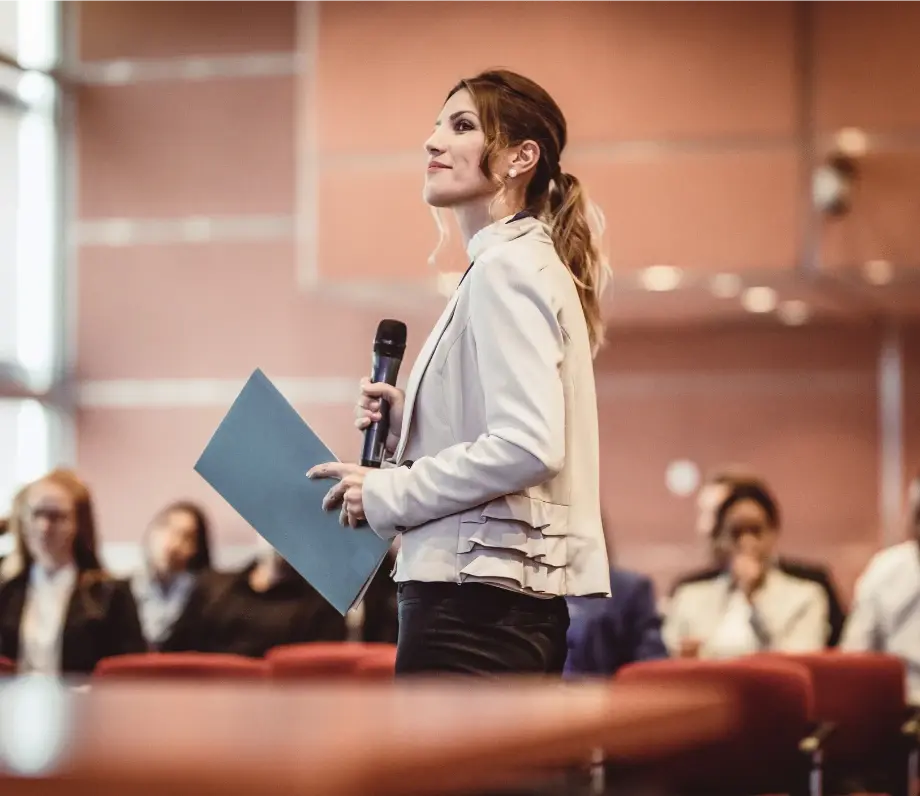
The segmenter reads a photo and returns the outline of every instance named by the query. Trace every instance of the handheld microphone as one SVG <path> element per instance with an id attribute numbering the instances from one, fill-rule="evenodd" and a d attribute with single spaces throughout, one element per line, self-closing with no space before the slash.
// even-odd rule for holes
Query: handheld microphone
<path id="1" fill-rule="evenodd" d="M 374 343 L 371 378 L 372 382 L 382 382 L 395 386 L 398 373 L 405 350 L 407 337 L 407 328 L 405 323 L 397 320 L 385 319 L 379 323 Z M 361 461 L 361 466 L 379 468 L 383 461 L 385 453 L 385 444 L 389 431 L 389 402 L 381 397 L 380 404 L 381 421 L 372 422 L 365 432 Z"/>

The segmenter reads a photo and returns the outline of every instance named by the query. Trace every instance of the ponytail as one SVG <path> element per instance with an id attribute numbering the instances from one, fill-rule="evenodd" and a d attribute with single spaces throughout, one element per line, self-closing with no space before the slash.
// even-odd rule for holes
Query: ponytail
<path id="1" fill-rule="evenodd" d="M 605 331 L 600 302 L 601 294 L 606 286 L 610 271 L 609 266 L 599 244 L 604 226 L 604 219 L 600 208 L 590 201 L 578 179 L 570 174 L 559 171 L 554 179 L 550 182 L 548 199 L 552 238 L 557 254 L 570 271 L 576 285 L 587 325 L 592 351 L 595 355 L 604 343 Z"/>

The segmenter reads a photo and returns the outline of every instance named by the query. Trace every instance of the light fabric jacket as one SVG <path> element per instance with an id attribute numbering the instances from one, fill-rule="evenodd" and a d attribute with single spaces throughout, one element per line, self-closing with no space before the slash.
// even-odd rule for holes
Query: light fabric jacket
<path id="1" fill-rule="evenodd" d="M 665 642 L 671 654 L 679 654 L 681 639 L 694 639 L 701 642 L 700 658 L 722 658 L 768 650 L 789 653 L 817 652 L 825 647 L 828 633 L 828 600 L 822 588 L 816 583 L 792 577 L 773 567 L 767 574 L 764 584 L 755 594 L 751 605 L 733 586 L 732 578 L 727 574 L 708 580 L 685 584 L 677 589 L 667 609 L 663 632 Z M 726 627 L 730 612 L 735 615 L 732 630 Z"/>
<path id="2" fill-rule="evenodd" d="M 572 276 L 556 254 L 547 226 L 533 217 L 498 221 L 476 234 L 467 245 L 471 266 L 422 348 L 408 380 L 402 435 L 391 467 L 368 473 L 364 485 L 364 508 L 370 526 L 384 539 L 402 534 L 394 577 L 398 581 L 487 582 L 541 595 L 609 595 L 609 571 L 600 514 L 598 421 L 592 354 L 584 315 Z"/>

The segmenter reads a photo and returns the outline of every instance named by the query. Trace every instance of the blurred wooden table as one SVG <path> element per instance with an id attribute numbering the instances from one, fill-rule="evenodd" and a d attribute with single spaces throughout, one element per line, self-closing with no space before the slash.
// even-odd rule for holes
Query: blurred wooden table
<path id="1" fill-rule="evenodd" d="M 186 796 L 224 796 L 388 796 L 398 794 L 436 794 L 497 785 L 516 772 L 585 759 L 590 749 L 601 746 L 617 758 L 695 743 L 725 729 L 731 718 L 729 707 L 718 693 L 597 683 L 572 685 L 551 681 L 328 685 L 301 686 L 180 684 L 110 684 L 94 686 L 88 693 L 74 693 L 42 680 L 18 680 L 0 686 L 0 772 L 0 788 L 5 796 Z"/>

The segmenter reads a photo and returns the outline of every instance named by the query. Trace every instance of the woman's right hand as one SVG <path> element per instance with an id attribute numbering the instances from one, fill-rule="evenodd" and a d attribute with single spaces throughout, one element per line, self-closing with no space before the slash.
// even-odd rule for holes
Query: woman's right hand
<path id="1" fill-rule="evenodd" d="M 404 391 L 383 382 L 373 382 L 367 376 L 361 380 L 360 387 L 361 392 L 356 407 L 356 415 L 355 426 L 362 432 L 374 422 L 382 420 L 380 401 L 384 398 L 389 404 L 389 431 L 385 445 L 387 452 L 391 454 L 396 451 L 401 435 L 405 402 L 405 395 Z"/>

